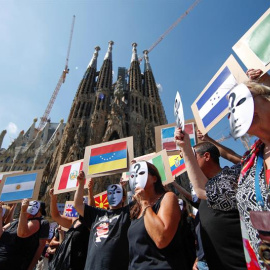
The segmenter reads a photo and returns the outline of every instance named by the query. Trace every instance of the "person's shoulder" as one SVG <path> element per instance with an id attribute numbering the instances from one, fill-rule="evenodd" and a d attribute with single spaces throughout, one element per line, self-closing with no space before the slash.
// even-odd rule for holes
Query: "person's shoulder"
<path id="1" fill-rule="evenodd" d="M 177 202 L 178 205 L 178 199 L 175 193 L 174 193 L 170 191 L 169 191 L 167 192 L 163 195 L 162 194 L 162 198 L 161 202 L 173 202 L 173 201 Z"/>

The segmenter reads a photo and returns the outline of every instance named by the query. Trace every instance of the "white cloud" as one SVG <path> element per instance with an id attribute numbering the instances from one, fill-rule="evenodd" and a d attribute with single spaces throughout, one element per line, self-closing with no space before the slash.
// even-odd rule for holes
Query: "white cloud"
<path id="1" fill-rule="evenodd" d="M 163 88 L 161 84 L 157 83 L 156 85 L 158 89 L 159 92 L 162 92 L 163 90 Z"/>
<path id="2" fill-rule="evenodd" d="M 18 130 L 18 128 L 16 124 L 12 122 L 9 122 L 8 126 L 7 127 L 7 132 L 11 134 L 16 134 Z"/>

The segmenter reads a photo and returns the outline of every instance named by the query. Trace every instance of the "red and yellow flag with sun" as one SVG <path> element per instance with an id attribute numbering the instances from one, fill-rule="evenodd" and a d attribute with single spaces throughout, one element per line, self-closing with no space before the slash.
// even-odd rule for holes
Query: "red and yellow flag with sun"
<path id="1" fill-rule="evenodd" d="M 105 191 L 103 192 L 98 194 L 94 196 L 95 202 L 95 206 L 98 208 L 107 209 L 109 208 L 109 204 L 107 198 L 107 191 Z"/>

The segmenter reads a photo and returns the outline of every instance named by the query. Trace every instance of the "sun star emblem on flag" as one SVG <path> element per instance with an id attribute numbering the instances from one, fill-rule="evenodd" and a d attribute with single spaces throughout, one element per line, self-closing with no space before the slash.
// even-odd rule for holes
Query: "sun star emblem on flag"
<path id="1" fill-rule="evenodd" d="M 177 168 L 180 164 L 180 161 L 178 157 L 176 158 L 175 159 L 175 165 Z"/>
<path id="2" fill-rule="evenodd" d="M 16 190 L 18 190 L 22 187 L 21 186 L 19 183 L 16 187 Z"/>
<path id="3" fill-rule="evenodd" d="M 78 173 L 78 172 L 79 171 L 75 170 L 69 174 L 71 175 L 69 176 L 70 180 L 74 180 L 77 179 Z"/>
<path id="4" fill-rule="evenodd" d="M 100 195 L 94 198 L 95 200 L 95 206 L 99 208 L 108 209 L 109 205 L 107 198 L 107 193 L 106 193 L 102 195 Z"/>

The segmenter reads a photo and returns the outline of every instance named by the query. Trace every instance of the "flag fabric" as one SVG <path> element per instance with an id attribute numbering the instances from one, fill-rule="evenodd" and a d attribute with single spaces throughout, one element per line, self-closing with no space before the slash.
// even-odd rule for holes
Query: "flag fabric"
<path id="1" fill-rule="evenodd" d="M 63 165 L 64 166 L 61 177 L 60 178 L 58 189 L 59 190 L 67 189 L 68 188 L 72 188 L 76 187 L 77 183 L 77 177 L 79 173 L 80 170 L 83 170 L 83 163 L 84 162 L 80 161 L 79 162 L 68 165 L 67 166 Z"/>
<path id="2" fill-rule="evenodd" d="M 176 145 L 176 144 L 174 140 L 174 134 L 176 126 L 174 126 L 170 127 L 161 129 L 161 135 L 162 149 L 166 149 L 168 151 L 173 151 L 181 149 Z M 191 144 L 191 146 L 194 146 L 196 143 L 196 137 L 194 123 L 186 123 L 185 126 L 185 132 L 189 135 Z"/>
<path id="3" fill-rule="evenodd" d="M 96 174 L 115 170 L 128 168 L 127 167 L 127 142 L 125 141 L 123 142 L 113 143 L 109 145 L 96 147 L 91 149 L 88 170 L 88 174 Z"/>
<path id="4" fill-rule="evenodd" d="M 174 138 L 175 126 L 171 127 L 161 129 L 161 137 L 162 149 L 167 149 L 165 150 L 169 151 L 179 150 L 179 148 L 176 144 L 174 140 Z"/>
<path id="5" fill-rule="evenodd" d="M 105 191 L 106 192 L 102 192 L 102 193 L 95 196 L 94 195 L 95 205 L 97 208 L 107 209 L 109 208 L 109 204 L 107 198 L 107 192 Z"/>
<path id="6" fill-rule="evenodd" d="M 254 30 L 247 38 L 246 41 L 249 47 L 263 63 L 265 65 L 267 65 L 270 61 L 270 45 L 269 41 L 270 23 L 270 14 L 268 14 L 264 19 Z"/>
<path id="7" fill-rule="evenodd" d="M 228 106 L 228 102 L 226 96 L 230 91 L 237 83 L 233 75 L 230 71 L 227 65 L 223 70 L 210 86 L 199 99 L 196 103 L 198 109 L 199 115 L 205 128 L 209 126 Z"/>
<path id="8" fill-rule="evenodd" d="M 36 173 L 28 174 L 26 174 L 6 177 L 5 183 L 4 183 L 1 196 L 0 201 L 11 201 L 20 200 L 26 198 L 32 198 L 34 193 L 34 189 L 38 174 Z"/>
<path id="9" fill-rule="evenodd" d="M 191 146 L 194 146 L 196 143 L 196 136 L 195 132 L 194 123 L 190 122 L 192 123 L 189 123 L 185 124 L 185 132 L 189 135 Z"/>
<path id="10" fill-rule="evenodd" d="M 74 204 L 70 202 L 66 202 L 64 213 L 64 216 L 69 217 L 77 217 L 79 216 L 76 210 L 73 205 Z"/>
<path id="11" fill-rule="evenodd" d="M 168 156 L 169 160 L 170 168 L 173 176 L 175 176 L 181 174 L 182 171 L 185 170 L 185 166 L 184 159 L 182 158 L 178 155 Z"/>
<path id="12" fill-rule="evenodd" d="M 24 171 L 9 171 L 11 172 L 6 172 L 0 173 L 0 184 L 4 176 L 8 174 L 12 174 L 22 172 Z"/>
<path id="13" fill-rule="evenodd" d="M 158 170 L 161 177 L 162 182 L 166 181 L 167 179 L 165 171 L 165 166 L 161 155 L 159 155 L 147 161 L 153 164 Z"/>

